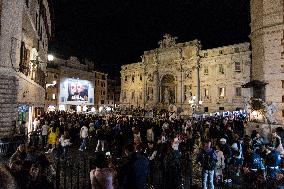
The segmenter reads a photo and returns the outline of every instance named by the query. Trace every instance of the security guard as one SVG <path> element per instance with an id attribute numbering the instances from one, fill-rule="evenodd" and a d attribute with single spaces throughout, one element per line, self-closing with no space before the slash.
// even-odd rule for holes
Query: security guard
<path id="1" fill-rule="evenodd" d="M 272 151 L 267 155 L 266 159 L 267 171 L 267 178 L 270 179 L 276 179 L 277 174 L 280 172 L 279 166 L 281 162 L 281 156 L 279 152 L 275 150 L 275 146 L 272 144 L 271 144 L 267 147 Z"/>

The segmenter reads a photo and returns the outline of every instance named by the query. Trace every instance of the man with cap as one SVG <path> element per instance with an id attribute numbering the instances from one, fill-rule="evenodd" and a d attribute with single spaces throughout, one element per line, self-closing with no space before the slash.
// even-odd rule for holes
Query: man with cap
<path id="1" fill-rule="evenodd" d="M 238 142 L 233 143 L 232 147 L 234 158 L 234 164 L 237 170 L 236 176 L 239 176 L 241 165 L 242 167 L 243 161 L 243 148 L 244 150 L 243 145 L 243 138 L 239 137 L 237 141 Z"/>
<path id="2" fill-rule="evenodd" d="M 224 154 L 226 167 L 227 167 L 230 160 L 232 156 L 232 153 L 230 147 L 226 142 L 226 139 L 224 138 L 222 138 L 218 141 L 220 141 L 220 149 L 223 153 Z"/>
<path id="3" fill-rule="evenodd" d="M 277 151 L 276 150 L 274 144 L 269 144 L 268 147 L 269 148 L 271 152 L 267 155 L 266 159 L 267 171 L 267 178 L 272 180 L 276 179 L 277 174 L 280 172 L 279 167 L 279 166 L 281 162 L 281 156 L 279 152 Z"/>

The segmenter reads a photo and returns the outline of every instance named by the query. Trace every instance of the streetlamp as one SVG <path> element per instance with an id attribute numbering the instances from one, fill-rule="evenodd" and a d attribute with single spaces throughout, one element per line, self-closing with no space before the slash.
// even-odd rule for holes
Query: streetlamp
<path id="1" fill-rule="evenodd" d="M 200 100 L 195 97 L 197 96 L 192 96 L 192 100 L 191 98 L 188 102 L 189 103 L 191 108 L 192 108 L 192 116 L 194 114 L 196 109 L 199 109 L 202 105 L 203 102 Z"/>

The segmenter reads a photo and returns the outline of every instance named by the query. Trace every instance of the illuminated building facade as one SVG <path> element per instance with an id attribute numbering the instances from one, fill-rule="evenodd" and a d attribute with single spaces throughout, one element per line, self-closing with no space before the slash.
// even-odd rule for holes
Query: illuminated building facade
<path id="1" fill-rule="evenodd" d="M 180 107 L 184 110 L 191 110 L 188 101 L 195 97 L 198 101 L 202 101 L 202 107 L 199 108 L 201 112 L 231 111 L 245 108 L 246 100 L 250 97 L 249 89 L 243 89 L 242 85 L 250 81 L 251 53 L 249 47 L 250 43 L 244 43 L 210 49 L 205 50 L 201 49 L 201 44 L 198 40 L 182 43 L 176 43 L 176 38 L 166 34 L 163 39 L 159 43 L 159 48 L 145 52 L 141 57 L 141 62 L 121 66 L 121 86 L 120 105 L 126 107 L 140 107 L 150 109 L 155 107 L 168 109 L 169 105 L 173 105 Z"/>
<path id="2" fill-rule="evenodd" d="M 0 106 L 1 113 L 0 120 L 0 138 L 11 138 L 18 130 L 17 124 L 24 123 L 26 127 L 30 130 L 33 119 L 43 111 L 45 94 L 45 77 L 48 46 L 48 40 L 50 39 L 52 30 L 51 27 L 50 10 L 50 1 L 44 0 L 40 1 L 34 0 L 25 1 L 11 0 L 2 0 L 0 3 L 1 8 L 0 15 L 1 19 L 0 28 L 0 54 L 0 89 L 1 87 L 0 97 L 1 101 Z"/>

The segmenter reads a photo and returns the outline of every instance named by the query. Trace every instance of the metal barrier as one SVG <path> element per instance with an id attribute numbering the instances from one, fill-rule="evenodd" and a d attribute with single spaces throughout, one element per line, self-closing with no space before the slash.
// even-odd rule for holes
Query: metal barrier
<path id="1" fill-rule="evenodd" d="M 0 156 L 4 156 L 3 157 L 10 155 L 15 152 L 17 148 L 22 142 L 22 140 L 18 140 L 14 141 L 0 141 Z"/>
<path id="2" fill-rule="evenodd" d="M 150 172 L 148 180 L 148 188 L 159 189 L 173 189 L 174 186 L 177 189 L 189 189 L 200 188 L 197 186 L 201 183 L 193 183 L 192 177 L 197 174 L 193 167 L 192 161 L 190 155 L 184 155 L 180 160 L 180 168 L 176 169 L 180 172 L 171 172 L 173 171 L 172 167 L 168 166 L 167 164 L 163 164 L 159 161 L 155 161 L 150 163 Z M 55 183 L 56 189 L 91 189 L 91 184 L 89 174 L 91 170 L 91 165 L 94 157 L 89 157 L 82 155 L 84 156 L 79 157 L 76 159 L 68 159 L 65 161 L 56 161 L 56 179 Z M 280 185 L 284 185 L 283 182 L 271 181 L 264 180 L 258 184 L 255 178 L 247 175 L 236 176 L 233 169 L 230 166 L 225 172 L 225 177 L 231 179 L 231 182 L 215 183 L 215 188 L 220 189 L 236 189 L 240 188 L 253 189 L 270 189 L 279 187 Z M 179 183 L 171 183 L 169 178 L 174 177 L 179 177 L 179 175 L 181 179 L 177 179 Z"/>

